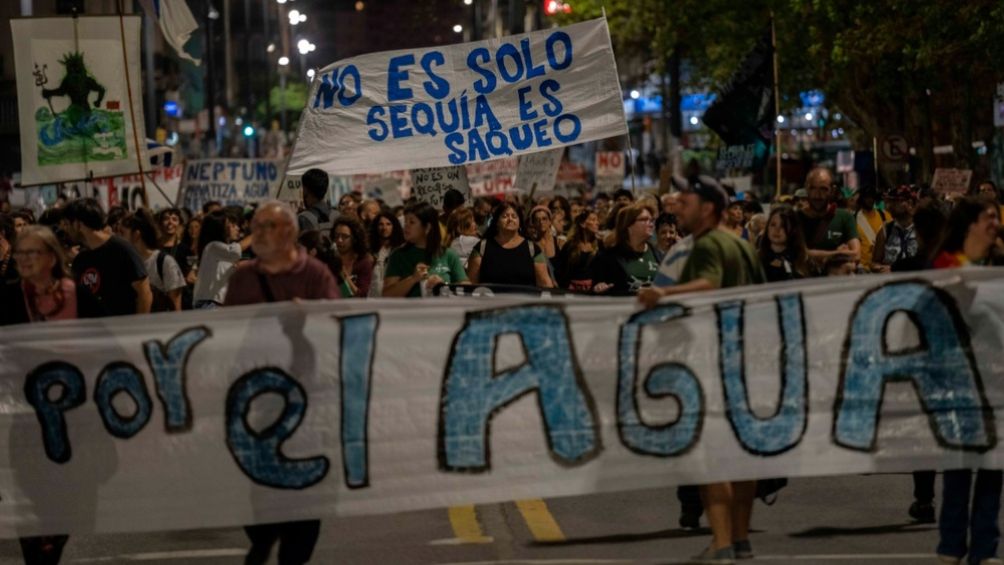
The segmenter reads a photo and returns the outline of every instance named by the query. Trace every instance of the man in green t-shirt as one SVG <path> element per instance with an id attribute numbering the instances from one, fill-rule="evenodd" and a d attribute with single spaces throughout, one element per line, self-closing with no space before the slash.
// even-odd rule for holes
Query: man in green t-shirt
<path id="1" fill-rule="evenodd" d="M 680 227 L 694 237 L 693 249 L 685 264 L 677 285 L 642 289 L 638 296 L 640 302 L 648 308 L 654 307 L 661 298 L 668 295 L 763 283 L 766 278 L 758 256 L 748 243 L 728 232 L 718 229 L 729 199 L 725 192 L 719 185 L 695 180 L 681 196 L 678 217 Z M 705 551 L 693 558 L 692 563 L 731 563 L 734 558 L 752 558 L 753 554 L 749 539 L 749 526 L 756 489 L 756 481 L 737 481 L 700 486 L 701 496 L 713 535 L 712 543 Z"/>
<path id="2" fill-rule="evenodd" d="M 860 257 L 861 245 L 858 235 L 856 219 L 850 211 L 835 207 L 830 198 L 833 185 L 833 178 L 829 170 L 820 167 L 811 170 L 806 179 L 807 205 L 798 211 L 810 259 L 821 265 L 833 256 L 842 255 L 853 261 L 858 261 Z"/>

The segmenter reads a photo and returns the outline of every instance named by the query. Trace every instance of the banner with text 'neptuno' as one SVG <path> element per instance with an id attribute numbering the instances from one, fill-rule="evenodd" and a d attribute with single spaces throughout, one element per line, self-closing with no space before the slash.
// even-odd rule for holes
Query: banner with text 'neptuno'
<path id="1" fill-rule="evenodd" d="M 289 174 L 300 174 L 314 166 L 339 175 L 357 173 L 463 165 L 627 134 L 623 103 L 605 18 L 563 27 L 485 41 L 432 48 L 375 53 L 339 61 L 319 71 L 312 85 L 289 166 Z"/>
<path id="2" fill-rule="evenodd" d="M 182 197 L 179 206 L 197 213 L 206 202 L 216 201 L 225 206 L 243 206 L 268 200 L 277 196 L 283 177 L 281 160 L 261 159 L 206 159 L 186 162 L 182 182 Z"/>
<path id="3" fill-rule="evenodd" d="M 643 312 L 632 299 L 536 297 L 466 297 L 269 304 L 204 311 L 29 324 L 0 330 L 0 538 L 45 534 L 187 529 L 400 511 L 728 480 L 1003 466 L 1004 402 L 1004 271 L 979 268 L 914 274 L 828 279 L 692 294 Z"/>
<path id="4" fill-rule="evenodd" d="M 36 18 L 11 20 L 13 37 L 22 160 L 22 185 L 32 185 L 139 173 L 141 163 L 146 163 L 145 128 L 143 119 L 139 39 L 141 23 L 140 17 L 99 17 L 82 16 L 74 18 Z"/>

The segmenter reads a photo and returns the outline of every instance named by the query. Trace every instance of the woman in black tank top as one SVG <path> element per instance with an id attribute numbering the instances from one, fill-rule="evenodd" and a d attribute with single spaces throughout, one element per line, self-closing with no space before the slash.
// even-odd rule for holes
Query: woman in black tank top
<path id="1" fill-rule="evenodd" d="M 471 253 L 468 268 L 468 275 L 473 284 L 499 284 L 549 288 L 553 287 L 547 268 L 546 260 L 538 247 L 534 245 L 523 236 L 519 210 L 511 203 L 501 203 L 493 211 L 489 227 L 484 238 Z"/>

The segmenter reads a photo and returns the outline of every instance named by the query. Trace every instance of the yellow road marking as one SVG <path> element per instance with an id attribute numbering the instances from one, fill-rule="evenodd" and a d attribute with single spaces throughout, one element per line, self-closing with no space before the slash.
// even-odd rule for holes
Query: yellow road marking
<path id="1" fill-rule="evenodd" d="M 545 502 L 539 499 L 515 501 L 517 506 L 536 541 L 543 542 L 551 542 L 564 541 L 565 537 L 555 519 L 549 511 Z"/>
<path id="2" fill-rule="evenodd" d="M 450 522 L 458 543 L 468 543 L 477 544 L 492 543 L 493 539 L 484 535 L 480 524 L 477 518 L 474 504 L 465 506 L 457 506 L 449 507 L 448 512 Z"/>

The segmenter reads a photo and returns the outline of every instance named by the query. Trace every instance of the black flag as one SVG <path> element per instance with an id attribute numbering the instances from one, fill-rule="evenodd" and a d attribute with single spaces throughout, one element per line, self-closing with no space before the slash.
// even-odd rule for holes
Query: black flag
<path id="1" fill-rule="evenodd" d="M 704 123 L 722 138 L 727 147 L 720 152 L 718 169 L 741 168 L 757 168 L 763 165 L 772 141 L 775 116 L 774 81 L 774 55 L 770 28 L 746 57 L 731 78 L 720 90 L 716 99 L 703 116 Z"/>

